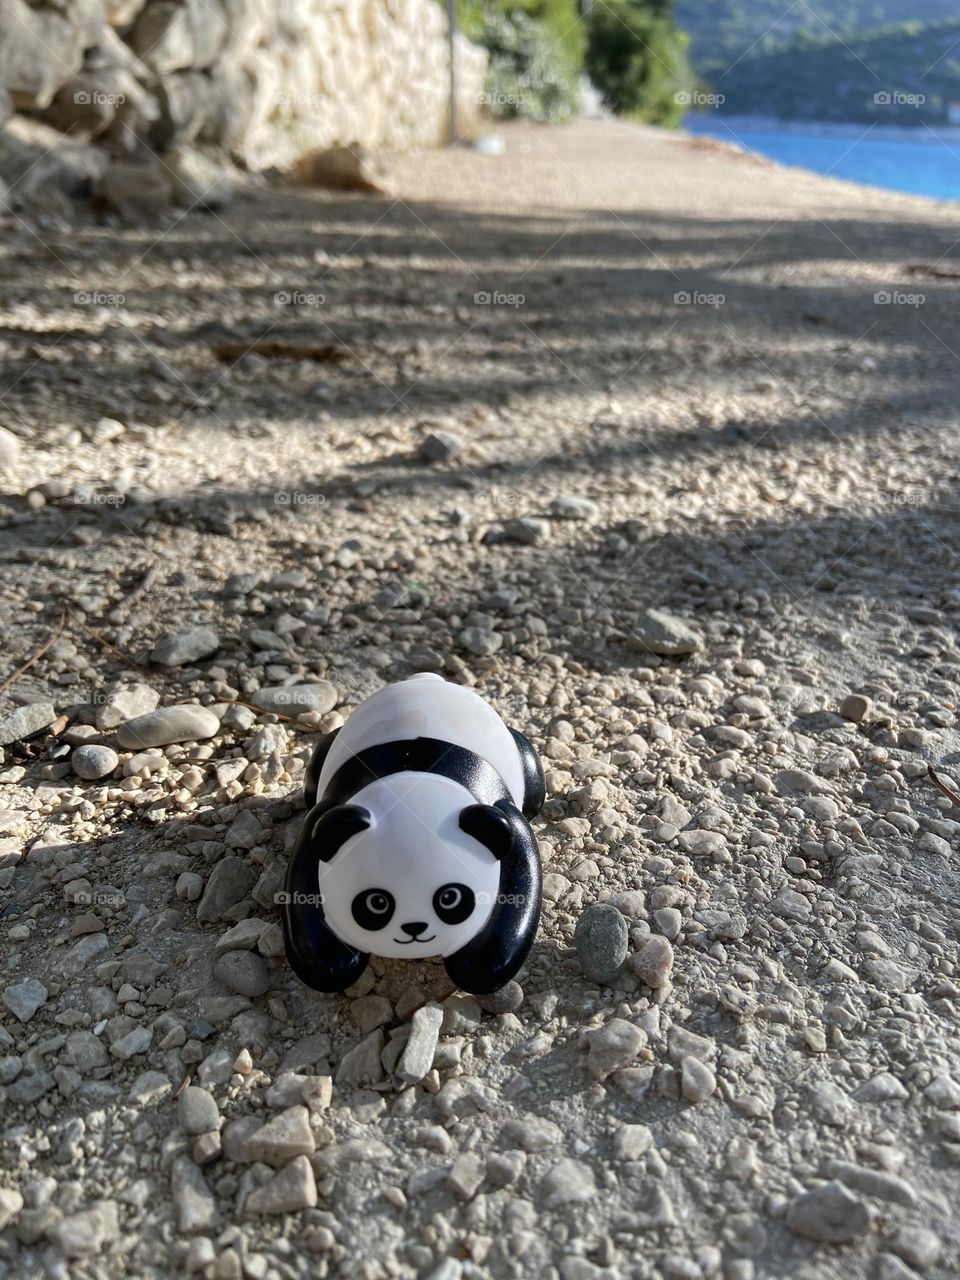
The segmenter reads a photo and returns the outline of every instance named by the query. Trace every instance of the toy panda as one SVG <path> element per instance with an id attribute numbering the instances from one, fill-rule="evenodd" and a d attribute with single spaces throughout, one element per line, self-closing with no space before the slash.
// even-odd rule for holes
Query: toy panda
<path id="1" fill-rule="evenodd" d="M 305 792 L 309 810 L 288 865 L 283 925 L 286 950 L 293 969 L 308 986 L 327 992 L 344 990 L 361 975 L 371 954 L 408 959 L 442 957 L 449 977 L 463 990 L 478 994 L 496 991 L 516 973 L 532 945 L 540 917 L 541 873 L 538 845 L 527 819 L 539 812 L 544 800 L 544 779 L 539 759 L 525 736 L 509 728 L 479 694 L 431 674 L 421 674 L 378 690 L 355 709 L 346 724 L 318 744 L 306 773 Z"/>

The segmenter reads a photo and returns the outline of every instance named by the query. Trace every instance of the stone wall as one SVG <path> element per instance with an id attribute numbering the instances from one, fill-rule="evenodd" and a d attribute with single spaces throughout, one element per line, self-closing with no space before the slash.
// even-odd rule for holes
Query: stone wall
<path id="1" fill-rule="evenodd" d="M 435 0 L 0 0 L 0 124 L 12 108 L 69 134 L 72 141 L 94 142 L 114 153 L 134 155 L 147 147 L 161 153 L 187 146 L 213 150 L 252 169 L 288 168 L 306 154 L 336 145 L 397 149 L 442 142 L 447 129 L 449 64 L 445 12 Z M 487 54 L 460 37 L 457 51 L 462 127 L 468 129 L 483 88 Z"/>

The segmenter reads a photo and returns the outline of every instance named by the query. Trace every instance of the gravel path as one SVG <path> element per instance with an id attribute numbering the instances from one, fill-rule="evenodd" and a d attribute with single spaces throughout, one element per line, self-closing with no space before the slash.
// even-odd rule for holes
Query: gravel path
<path id="1" fill-rule="evenodd" d="M 955 208 L 796 174 L 707 145 L 610 123 L 508 131 L 506 157 L 430 153 L 394 163 L 397 200 L 250 189 L 229 210 L 133 226 L 68 221 L 54 204 L 31 223 L 1 219 L 0 433 L 4 658 L 0 707 L 0 1276 L 286 1279 L 300 1276 L 710 1280 L 951 1277 L 960 1272 L 960 1042 L 957 1038 L 960 812 L 926 774 L 960 779 L 957 216 Z M 482 1003 L 451 991 L 439 967 L 375 962 L 348 997 L 318 997 L 296 982 L 283 959 L 275 900 L 300 812 L 297 792 L 313 741 L 384 681 L 422 669 L 476 685 L 543 753 L 549 797 L 538 827 L 546 868 L 543 929 L 517 985 Z"/>

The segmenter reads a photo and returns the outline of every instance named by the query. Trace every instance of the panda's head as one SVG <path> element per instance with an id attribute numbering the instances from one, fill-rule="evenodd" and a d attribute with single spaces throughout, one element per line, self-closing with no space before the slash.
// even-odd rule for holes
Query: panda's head
<path id="1" fill-rule="evenodd" d="M 525 819 L 508 800 L 496 806 L 481 804 L 457 781 L 439 774 L 399 772 L 370 783 L 341 805 L 322 801 L 308 814 L 290 861 L 283 929 L 288 957 L 301 978 L 316 989 L 335 992 L 352 984 L 363 970 L 370 955 L 415 960 L 443 956 L 448 973 L 463 989 L 478 993 L 497 989 L 518 970 L 535 936 L 540 907 L 540 866 L 535 839 Z"/>
<path id="2" fill-rule="evenodd" d="M 318 866 L 318 886 L 327 923 L 342 941 L 361 951 L 387 957 L 411 959 L 451 955 L 482 930 L 491 913 L 499 890 L 500 866 L 492 851 L 460 827 L 461 813 L 473 802 L 461 786 L 445 777 L 426 774 L 398 774 L 371 784 L 353 798 L 344 817 L 343 808 L 318 821 L 317 845 L 326 841 L 332 857 Z"/>

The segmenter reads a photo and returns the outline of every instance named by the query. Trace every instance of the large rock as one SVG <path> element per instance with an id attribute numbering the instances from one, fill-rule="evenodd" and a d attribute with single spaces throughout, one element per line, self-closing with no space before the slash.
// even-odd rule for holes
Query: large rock
<path id="1" fill-rule="evenodd" d="M 214 736 L 220 728 L 219 718 L 210 709 L 193 704 L 163 707 L 128 721 L 119 727 L 117 736 L 121 747 L 137 750 L 183 742 L 204 740 Z"/>
<path id="2" fill-rule="evenodd" d="M 627 643 L 630 648 L 666 656 L 684 656 L 698 651 L 703 645 L 699 635 L 681 619 L 663 610 L 657 609 L 647 609 L 640 614 L 633 625 Z"/>
<path id="3" fill-rule="evenodd" d="M 86 49 L 95 43 L 103 25 L 102 0 L 73 0 L 61 6 L 30 7 L 22 0 L 5 0 L 0 29 L 0 62 L 15 108 L 41 111 L 50 105 L 58 89 L 81 69 Z"/>
<path id="4" fill-rule="evenodd" d="M 205 0 L 187 0 L 179 3 L 174 0 L 154 0 L 142 12 L 132 33 L 131 41 L 134 49 L 154 74 L 160 76 L 188 68 L 203 69 L 212 65 L 224 46 L 228 32 L 226 15 L 220 6 Z"/>
<path id="5" fill-rule="evenodd" d="M 56 717 L 55 707 L 49 703 L 34 703 L 19 707 L 11 711 L 0 713 L 0 746 L 7 745 L 33 737 L 52 724 Z"/>

